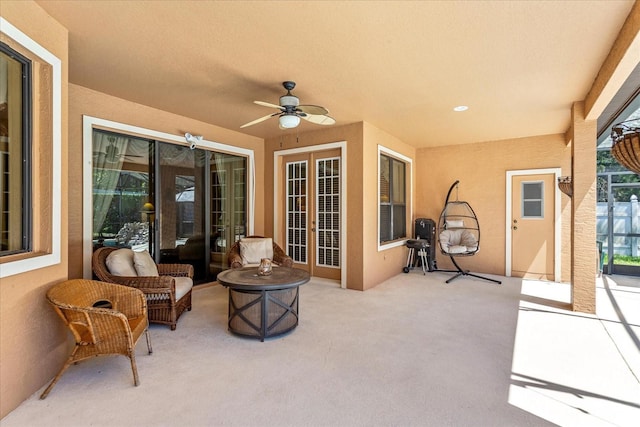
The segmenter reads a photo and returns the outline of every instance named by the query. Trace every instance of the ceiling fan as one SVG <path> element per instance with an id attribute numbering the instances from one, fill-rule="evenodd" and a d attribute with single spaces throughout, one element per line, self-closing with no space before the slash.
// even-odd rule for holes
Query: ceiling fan
<path id="1" fill-rule="evenodd" d="M 278 109 L 279 111 L 254 120 L 239 127 L 244 128 L 264 121 L 272 117 L 279 116 L 279 124 L 281 129 L 286 129 L 298 127 L 301 118 L 313 123 L 323 125 L 334 125 L 336 120 L 328 115 L 328 110 L 322 106 L 312 105 L 299 105 L 299 98 L 291 94 L 291 90 L 295 88 L 295 82 L 291 81 L 286 81 L 282 84 L 287 91 L 286 95 L 281 96 L 279 101 L 280 105 L 259 101 L 254 101 L 254 103 L 259 105 Z"/>
<path id="2" fill-rule="evenodd" d="M 133 155 L 124 153 L 120 153 L 119 149 L 115 143 L 115 137 L 107 137 L 109 144 L 105 148 L 105 152 L 94 152 L 93 155 L 95 160 L 104 159 L 103 161 L 107 163 L 117 163 L 122 160 L 126 160 L 133 161 L 132 158 L 137 157 L 139 158 L 144 156 L 138 155 Z"/>

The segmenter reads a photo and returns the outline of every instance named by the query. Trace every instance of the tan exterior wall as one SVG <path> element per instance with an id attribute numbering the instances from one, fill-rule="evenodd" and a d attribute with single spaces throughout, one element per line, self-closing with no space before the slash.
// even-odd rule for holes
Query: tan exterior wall
<path id="1" fill-rule="evenodd" d="M 67 194 L 63 190 L 61 204 L 61 264 L 3 278 L 0 285 L 0 418 L 6 415 L 53 377 L 68 355 L 69 348 L 66 339 L 66 333 L 58 317 L 46 302 L 45 293 L 54 284 L 67 279 L 67 237 L 68 227 Z M 0 15 L 62 61 L 62 177 L 61 184 L 63 189 L 68 187 L 67 169 L 68 87 L 68 31 L 53 20 L 33 1 L 3 1 L 0 7 Z M 51 188 L 41 190 L 50 195 Z M 39 190 L 33 196 L 38 198 Z"/>
<path id="2" fill-rule="evenodd" d="M 412 159 L 412 172 L 413 180 L 415 184 L 415 170 L 419 168 L 416 159 L 416 148 L 405 143 L 368 123 L 364 123 L 364 147 L 363 166 L 362 189 L 364 206 L 362 218 L 363 236 L 363 256 L 364 262 L 363 269 L 363 290 L 369 289 L 388 279 L 400 273 L 405 265 L 408 251 L 405 246 L 401 246 L 378 251 L 378 242 L 377 238 L 379 205 L 378 186 L 378 145 L 385 147 Z M 407 206 L 407 233 L 410 237 L 413 233 L 412 223 L 413 219 L 410 213 L 414 211 L 414 206 Z M 416 185 L 410 191 L 415 194 Z M 409 176 L 409 170 L 407 170 L 407 180 Z"/>
<path id="3" fill-rule="evenodd" d="M 70 110 L 69 143 L 72 148 L 69 154 L 69 164 L 82 165 L 82 116 L 86 115 L 175 135 L 184 135 L 185 131 L 197 135 L 203 135 L 205 140 L 212 141 L 254 150 L 256 171 L 255 228 L 256 233 L 264 233 L 264 219 L 263 212 L 265 184 L 261 178 L 264 174 L 264 145 L 262 139 L 250 136 L 185 117 L 131 102 L 76 85 L 71 84 L 69 88 Z M 70 182 L 75 183 L 70 190 L 69 201 L 70 218 L 69 247 L 70 260 L 69 267 L 69 278 L 82 278 L 82 246 L 83 242 L 82 229 L 82 168 L 76 167 L 69 171 Z"/>
<path id="4" fill-rule="evenodd" d="M 481 230 L 481 250 L 472 257 L 468 257 L 461 261 L 462 266 L 476 272 L 505 275 L 506 171 L 560 167 L 563 175 L 571 175 L 571 149 L 565 143 L 564 135 L 560 134 L 490 142 L 419 149 L 417 153 L 416 182 L 416 200 L 415 217 L 432 218 L 437 222 L 445 203 L 447 191 L 456 180 L 460 181 L 458 192 L 460 200 L 468 201 L 478 217 Z M 563 195 L 561 199 L 562 217 L 562 281 L 570 281 L 570 211 L 569 198 Z M 449 258 L 441 255 L 438 249 L 437 259 L 439 268 L 448 269 L 453 267 Z"/>

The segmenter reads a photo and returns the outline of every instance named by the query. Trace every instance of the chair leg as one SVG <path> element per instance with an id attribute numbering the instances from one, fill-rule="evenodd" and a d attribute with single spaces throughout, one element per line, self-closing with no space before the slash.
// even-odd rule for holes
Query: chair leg
<path id="1" fill-rule="evenodd" d="M 152 349 L 149 332 L 148 331 L 148 327 L 145 331 L 146 338 L 148 350 L 148 354 L 152 354 L 153 350 Z"/>
<path id="2" fill-rule="evenodd" d="M 75 354 L 79 347 L 75 347 L 73 351 L 63 366 L 48 386 L 41 395 L 40 398 L 42 400 L 46 398 L 51 390 L 71 364 L 74 363 Z"/>
<path id="3" fill-rule="evenodd" d="M 130 353 L 129 358 L 130 358 L 134 379 L 134 385 L 137 386 L 139 385 L 139 380 L 136 363 L 135 360 L 135 349 L 133 349 Z"/>
<path id="4" fill-rule="evenodd" d="M 450 283 L 452 281 L 462 276 L 471 276 L 498 284 L 501 284 L 502 282 L 497 280 L 486 277 L 471 273 L 469 270 L 464 270 L 458 265 L 453 256 L 450 256 L 450 258 L 456 268 L 458 273 L 446 281 L 446 283 Z"/>

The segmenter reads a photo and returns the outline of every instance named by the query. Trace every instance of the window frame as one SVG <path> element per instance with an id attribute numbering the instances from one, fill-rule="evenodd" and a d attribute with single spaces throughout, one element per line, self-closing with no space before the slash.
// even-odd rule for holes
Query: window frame
<path id="1" fill-rule="evenodd" d="M 411 228 L 410 224 L 412 216 L 413 192 L 413 176 L 412 159 L 402 154 L 384 146 L 378 144 L 377 157 L 378 166 L 377 169 L 377 193 L 376 197 L 377 217 L 377 237 L 378 251 L 385 250 L 400 246 L 404 246 L 406 241 L 410 238 Z M 381 242 L 381 235 L 380 231 L 381 225 L 381 217 L 380 212 L 381 204 L 380 200 L 381 192 L 380 184 L 381 172 L 381 156 L 389 157 L 394 161 L 399 161 L 405 164 L 404 188 L 405 190 L 405 236 L 392 240 Z M 391 196 L 390 201 L 391 210 L 393 211 L 393 201 Z M 392 168 L 390 165 L 390 172 Z"/>
<path id="2" fill-rule="evenodd" d="M 33 228 L 32 209 L 32 185 L 31 180 L 32 162 L 30 161 L 32 150 L 32 106 L 32 61 L 5 43 L 0 41 L 0 52 L 10 57 L 21 65 L 21 70 L 22 84 L 20 89 L 21 101 L 21 145 L 20 158 L 21 168 L 20 173 L 22 198 L 20 203 L 21 229 L 21 245 L 20 249 L 9 249 L 5 251 L 0 250 L 0 257 L 30 252 L 33 246 L 33 239 L 32 232 Z"/>
<path id="3" fill-rule="evenodd" d="M 45 186 L 40 190 L 32 192 L 30 211 L 33 215 L 31 223 L 45 224 L 37 230 L 34 226 L 31 230 L 31 239 L 28 250 L 0 257 L 0 278 L 7 277 L 60 264 L 62 248 L 61 234 L 62 190 L 62 67 L 61 60 L 44 47 L 28 36 L 2 17 L 0 17 L 0 31 L 2 40 L 14 50 L 18 50 L 32 62 L 32 80 L 37 73 L 50 72 L 51 76 L 46 87 L 33 85 L 30 96 L 32 111 L 36 110 L 40 111 L 44 106 L 39 104 L 37 100 L 46 104 L 44 110 L 49 112 L 39 116 L 37 120 L 32 117 L 31 137 L 29 179 L 33 186 Z M 35 155 L 42 152 L 50 153 L 50 156 Z M 44 89 L 48 93 L 41 93 Z M 39 78 L 41 85 L 43 79 Z"/>

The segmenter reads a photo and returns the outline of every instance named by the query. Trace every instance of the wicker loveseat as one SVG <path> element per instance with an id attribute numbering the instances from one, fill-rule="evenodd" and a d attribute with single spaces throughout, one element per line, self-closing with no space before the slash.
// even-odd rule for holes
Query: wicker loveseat
<path id="1" fill-rule="evenodd" d="M 53 286 L 47 293 L 47 299 L 72 333 L 75 340 L 75 346 L 65 363 L 39 398 L 45 399 L 51 390 L 70 365 L 89 358 L 106 355 L 124 355 L 130 359 L 135 385 L 140 384 L 135 359 L 135 346 L 142 335 L 146 335 L 149 355 L 152 351 L 148 330 L 147 305 L 143 292 L 135 289 L 110 283 L 80 279 L 72 279 Z"/>
<path id="2" fill-rule="evenodd" d="M 264 256 L 270 258 L 277 265 L 287 267 L 293 267 L 293 259 L 286 254 L 272 239 L 261 236 L 248 236 L 234 243 L 229 250 L 227 258 L 228 260 L 228 266 L 231 268 L 241 268 L 250 265 L 256 264 L 252 262 L 247 262 L 247 257 L 243 258 L 241 246 L 243 242 L 268 239 L 267 242 L 271 243 L 272 249 L 272 257 L 268 256 Z M 257 260 L 249 260 L 253 262 Z"/>
<path id="3" fill-rule="evenodd" d="M 178 319 L 185 310 L 191 311 L 192 306 L 192 292 L 191 288 L 194 271 L 192 265 L 186 264 L 157 264 L 158 276 L 120 276 L 111 274 L 107 266 L 107 259 L 110 254 L 117 249 L 112 247 L 103 247 L 98 249 L 93 253 L 92 262 L 93 271 L 99 280 L 107 282 L 115 283 L 140 289 L 146 295 L 149 321 L 153 323 L 157 323 L 170 325 L 171 329 L 175 331 Z M 176 278 L 188 278 L 191 283 L 187 285 L 180 284 L 177 293 L 176 288 Z"/>

